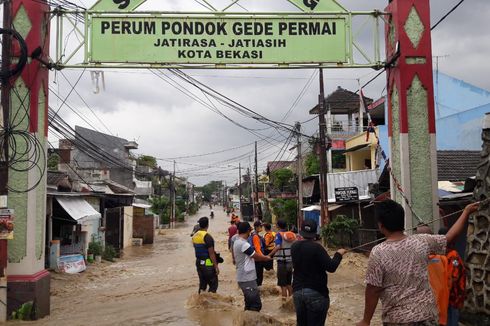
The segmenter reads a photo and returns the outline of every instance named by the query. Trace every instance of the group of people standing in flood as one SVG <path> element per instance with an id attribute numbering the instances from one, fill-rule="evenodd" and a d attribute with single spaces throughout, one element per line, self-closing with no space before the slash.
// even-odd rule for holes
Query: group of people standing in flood
<path id="1" fill-rule="evenodd" d="M 285 222 L 280 220 L 276 222 L 277 232 L 273 232 L 271 225 L 256 221 L 252 226 L 247 222 L 243 222 L 233 214 L 228 231 L 229 238 L 228 247 L 231 252 L 236 270 L 237 283 L 243 293 L 245 304 L 245 310 L 260 311 L 262 307 L 260 292 L 263 280 L 263 269 L 269 270 L 273 268 L 273 258 L 276 262 L 277 284 L 281 289 L 283 300 L 292 296 L 296 312 L 297 325 L 325 325 L 330 303 L 327 272 L 332 273 L 336 271 L 346 253 L 346 249 L 340 249 L 331 257 L 319 241 L 317 222 L 305 219 L 298 234 L 289 231 Z M 445 255 L 447 246 L 455 241 L 456 237 L 463 232 L 464 226 L 470 214 L 477 210 L 478 203 L 468 205 L 453 226 L 443 235 L 417 234 L 408 236 L 405 231 L 405 214 L 402 206 L 391 200 L 375 202 L 375 212 L 379 229 L 387 239 L 372 249 L 366 273 L 366 289 L 364 315 L 356 325 L 361 326 L 370 325 L 378 303 L 382 302 L 382 318 L 384 326 L 430 326 L 445 325 L 446 319 L 440 316 L 445 314 L 438 309 L 439 297 L 436 302 L 434 291 L 429 280 L 428 266 L 434 254 Z M 200 281 L 199 291 L 204 291 L 208 285 L 210 292 L 216 292 L 219 270 L 213 241 L 205 233 L 209 222 L 206 217 L 199 219 L 200 230 L 192 237 L 196 253 L 196 265 Z"/>

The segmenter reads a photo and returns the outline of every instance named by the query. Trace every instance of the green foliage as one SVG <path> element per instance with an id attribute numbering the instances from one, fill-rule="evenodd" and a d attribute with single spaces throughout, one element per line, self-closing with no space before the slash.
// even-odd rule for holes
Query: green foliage
<path id="1" fill-rule="evenodd" d="M 137 164 L 141 166 L 146 166 L 152 168 L 156 168 L 157 166 L 157 161 L 155 157 L 147 155 L 142 155 L 137 158 Z"/>
<path id="2" fill-rule="evenodd" d="M 319 174 L 320 172 L 320 164 L 318 156 L 313 152 L 310 152 L 307 156 L 305 160 L 306 171 L 307 175 L 312 175 Z"/>
<path id="3" fill-rule="evenodd" d="M 30 320 L 34 320 L 35 318 L 35 307 L 33 301 L 29 301 L 21 305 L 17 310 L 13 311 L 11 316 L 13 320 L 25 320 L 23 321 Z"/>
<path id="4" fill-rule="evenodd" d="M 60 157 L 58 154 L 54 153 L 50 155 L 49 154 L 47 165 L 48 163 L 48 170 L 51 171 L 57 171 L 58 169 L 58 165 L 60 162 Z"/>
<path id="5" fill-rule="evenodd" d="M 293 199 L 286 199 L 278 198 L 273 200 L 271 204 L 274 214 L 280 219 L 285 220 L 288 225 L 295 225 L 297 218 L 297 201 Z"/>
<path id="6" fill-rule="evenodd" d="M 117 253 L 113 246 L 109 245 L 107 245 L 104 250 L 102 256 L 103 259 L 107 261 L 113 262 L 115 257 L 117 257 Z"/>
<path id="7" fill-rule="evenodd" d="M 321 229 L 321 234 L 328 244 L 336 245 L 334 246 L 340 245 L 339 238 L 341 238 L 345 235 L 349 236 L 349 239 L 356 232 L 359 227 L 359 224 L 357 220 L 352 218 L 345 215 L 339 215 L 328 224 L 323 226 Z"/>
<path id="8" fill-rule="evenodd" d="M 88 252 L 89 254 L 93 254 L 95 256 L 101 256 L 103 252 L 103 248 L 101 243 L 97 241 L 92 241 L 94 242 L 90 242 L 88 248 Z"/>
<path id="9" fill-rule="evenodd" d="M 151 210 L 156 214 L 160 216 L 160 223 L 163 224 L 169 224 L 170 222 L 170 215 L 171 203 L 168 197 L 162 196 L 158 197 L 155 197 L 151 199 L 150 200 L 151 206 L 152 204 Z"/>
<path id="10" fill-rule="evenodd" d="M 198 204 L 193 202 L 191 202 L 188 207 L 188 214 L 191 215 L 191 216 L 196 214 L 198 210 Z"/>
<path id="11" fill-rule="evenodd" d="M 206 201 L 210 202 L 212 198 L 212 194 L 220 190 L 223 186 L 222 181 L 212 181 L 200 188 L 197 189 L 201 191 L 202 191 L 205 202 Z"/>
<path id="12" fill-rule="evenodd" d="M 282 191 L 286 185 L 290 183 L 292 180 L 294 175 L 292 171 L 290 169 L 282 168 L 284 169 L 279 169 L 273 172 L 272 174 L 273 184 L 276 189 L 280 189 Z"/>

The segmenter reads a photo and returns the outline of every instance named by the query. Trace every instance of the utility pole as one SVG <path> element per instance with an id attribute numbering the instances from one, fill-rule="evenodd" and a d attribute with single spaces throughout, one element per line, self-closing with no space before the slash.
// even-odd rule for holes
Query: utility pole
<path id="1" fill-rule="evenodd" d="M 10 95 L 10 86 L 8 78 L 3 79 L 5 80 L 1 80 L 1 102 L 3 121 L 1 121 L 4 135 L 2 140 L 0 140 L 1 147 L 0 158 L 0 208 L 8 208 L 8 194 L 9 154 L 9 147 L 8 143 L 9 133 L 5 131 L 9 129 Z M 2 288 L 0 294 L 0 298 L 3 303 L 7 302 L 7 279 L 6 272 L 8 261 L 8 249 L 7 251 L 8 240 L 0 240 L 0 284 Z M 2 65 L 1 69 L 5 71 L 9 68 L 11 61 L 10 57 L 12 44 L 11 36 L 7 34 L 3 34 L 2 45 Z M 5 1 L 3 7 L 3 27 L 8 30 L 11 26 L 12 5 L 11 1 Z M 6 321 L 7 317 L 7 308 L 5 303 L 0 309 L 0 321 Z"/>
<path id="2" fill-rule="evenodd" d="M 240 215 L 242 215 L 242 199 L 241 182 L 241 178 L 242 180 L 241 173 L 241 163 L 239 163 L 239 179 L 238 183 L 239 199 L 239 207 Z"/>
<path id="3" fill-rule="evenodd" d="M 176 163 L 174 159 L 173 164 L 173 165 L 172 192 L 171 196 L 172 200 L 172 215 L 173 227 L 175 227 L 176 219 L 176 178 L 175 169 Z"/>
<path id="4" fill-rule="evenodd" d="M 319 73 L 320 84 L 319 105 L 319 119 L 320 151 L 319 155 L 320 163 L 320 180 L 321 210 L 321 225 L 327 224 L 329 223 L 328 212 L 327 168 L 326 161 L 326 137 L 325 104 L 324 85 L 323 74 L 323 70 L 324 69 L 320 68 Z"/>
<path id="5" fill-rule="evenodd" d="M 262 220 L 261 207 L 260 209 L 259 200 L 259 192 L 258 173 L 258 160 L 257 145 L 257 141 L 255 141 L 255 216 L 260 220 Z"/>
<path id="6" fill-rule="evenodd" d="M 300 122 L 296 122 L 295 126 L 296 130 L 297 140 L 297 166 L 298 188 L 298 207 L 297 220 L 297 224 L 298 230 L 301 226 L 302 222 L 302 213 L 301 209 L 303 208 L 303 185 L 302 181 L 303 175 L 302 149 L 301 142 L 301 126 Z"/>

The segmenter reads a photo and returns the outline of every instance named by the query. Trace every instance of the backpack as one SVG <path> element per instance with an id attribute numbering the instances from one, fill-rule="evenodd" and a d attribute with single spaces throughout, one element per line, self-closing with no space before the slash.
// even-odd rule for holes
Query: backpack
<path id="1" fill-rule="evenodd" d="M 459 255 L 455 250 L 450 250 L 447 255 L 448 263 L 448 276 L 450 280 L 450 287 L 449 306 L 460 309 L 463 308 L 465 299 L 466 279 L 466 273 L 463 261 Z"/>
<path id="2" fill-rule="evenodd" d="M 253 242 L 253 238 L 254 236 L 258 236 L 260 241 L 260 246 L 262 254 L 264 254 L 265 247 L 265 243 L 264 238 L 257 233 L 255 233 L 255 232 L 251 234 L 248 239 L 248 243 L 255 249 L 254 243 Z"/>
<path id="3" fill-rule="evenodd" d="M 275 246 L 275 232 L 269 231 L 271 232 L 267 232 L 264 236 L 264 242 L 265 248 L 267 253 L 270 253 L 273 249 Z"/>

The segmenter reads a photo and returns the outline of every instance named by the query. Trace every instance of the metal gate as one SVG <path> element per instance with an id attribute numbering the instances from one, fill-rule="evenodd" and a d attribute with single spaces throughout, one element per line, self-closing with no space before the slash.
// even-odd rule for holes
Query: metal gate
<path id="1" fill-rule="evenodd" d="M 116 208 L 111 208 L 105 209 L 104 223 L 105 227 L 105 239 L 106 245 L 112 245 L 119 255 L 123 246 L 123 234 L 124 218 L 124 214 L 123 207 L 118 207 Z"/>

